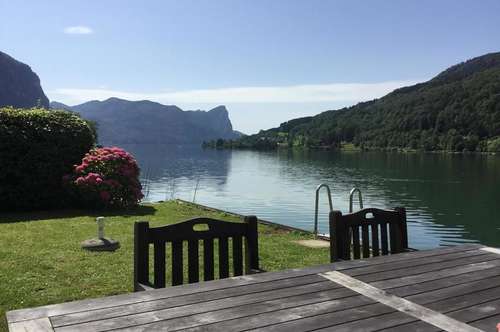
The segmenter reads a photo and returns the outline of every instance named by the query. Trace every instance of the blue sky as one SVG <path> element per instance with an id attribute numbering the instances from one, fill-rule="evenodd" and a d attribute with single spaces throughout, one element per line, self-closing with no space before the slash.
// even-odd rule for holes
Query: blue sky
<path id="1" fill-rule="evenodd" d="M 429 79 L 450 65 L 490 52 L 500 51 L 500 0 L 457 0 L 331 1 L 325 0 L 207 1 L 96 1 L 16 1 L 0 0 L 0 50 L 30 65 L 40 76 L 44 90 L 50 99 L 72 104 L 115 96 L 130 99 L 151 99 L 167 104 L 175 104 L 185 109 L 209 109 L 220 104 L 227 105 L 235 129 L 250 133 L 277 125 L 291 118 L 315 114 L 381 96 L 397 87 Z"/>

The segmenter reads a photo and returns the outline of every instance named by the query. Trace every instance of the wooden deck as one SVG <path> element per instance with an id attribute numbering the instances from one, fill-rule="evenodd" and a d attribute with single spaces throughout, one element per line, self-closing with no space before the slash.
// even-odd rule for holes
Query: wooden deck
<path id="1" fill-rule="evenodd" d="M 500 321 L 500 250 L 476 245 L 466 245 L 426 251 L 413 252 L 306 268 L 267 273 L 173 287 L 162 289 L 7 312 L 10 331 L 42 330 L 53 331 L 105 331 L 109 330 L 148 331 L 162 330 L 175 331 L 240 331 L 244 330 L 275 331 L 396 331 L 496 331 L 496 326 Z"/>

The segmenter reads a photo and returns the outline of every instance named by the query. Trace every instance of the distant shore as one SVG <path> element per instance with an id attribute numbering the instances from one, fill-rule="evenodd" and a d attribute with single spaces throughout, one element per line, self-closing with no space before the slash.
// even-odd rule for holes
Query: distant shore
<path id="1" fill-rule="evenodd" d="M 330 151 L 353 152 L 386 152 L 409 153 L 422 153 L 443 154 L 466 155 L 489 155 L 494 156 L 499 154 L 497 152 L 475 151 L 459 151 L 437 150 L 425 150 L 408 148 L 390 147 L 383 148 L 381 147 L 364 147 L 362 148 L 351 143 L 342 143 L 340 147 L 336 146 L 295 146 L 291 147 L 286 144 L 279 143 L 275 146 L 256 147 L 244 146 L 235 146 L 226 144 L 217 146 L 210 142 L 202 144 L 202 148 L 217 149 L 251 150 L 254 151 L 266 151 L 289 150 L 317 150 Z"/>

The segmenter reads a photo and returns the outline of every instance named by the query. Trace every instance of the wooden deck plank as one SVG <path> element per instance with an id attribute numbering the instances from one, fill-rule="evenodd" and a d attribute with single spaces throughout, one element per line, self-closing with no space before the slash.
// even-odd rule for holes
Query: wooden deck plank
<path id="1" fill-rule="evenodd" d="M 498 315 L 494 315 L 487 318 L 478 320 L 470 323 L 471 325 L 476 327 L 485 331 L 488 331 L 497 332 L 496 327 L 500 322 L 500 314 Z"/>
<path id="2" fill-rule="evenodd" d="M 291 298 L 287 298 L 271 301 L 264 302 L 242 307 L 238 307 L 220 311 L 209 312 L 199 315 L 184 317 L 166 322 L 163 326 L 174 330 L 195 327 L 206 326 L 210 321 L 214 323 L 243 318 L 274 311 L 300 307 L 311 305 L 318 306 L 330 306 L 330 310 L 343 310 L 369 304 L 373 302 L 366 298 L 352 293 L 347 293 L 345 289 L 330 292 L 336 292 L 337 294 L 329 299 L 324 298 L 319 295 L 315 297 L 310 294 L 303 295 L 295 300 Z"/>
<path id="3" fill-rule="evenodd" d="M 495 316 L 500 314 L 500 298 L 495 300 L 486 302 L 475 305 L 459 310 L 453 311 L 448 314 L 452 317 L 456 317 L 465 321 L 469 322 L 487 318 L 491 316 Z"/>
<path id="4" fill-rule="evenodd" d="M 231 320 L 184 330 L 182 331 L 243 331 L 249 330 L 253 331 L 257 330 L 288 331 L 309 331 L 317 328 L 320 326 L 330 326 L 352 321 L 367 317 L 376 316 L 393 311 L 393 309 L 381 304 L 374 304 L 356 307 L 345 310 L 333 311 L 336 305 L 334 302 L 321 306 L 313 306 L 302 311 L 303 307 L 256 315 L 242 319 Z"/>
<path id="5" fill-rule="evenodd" d="M 302 276 L 325 272 L 332 270 L 347 270 L 371 265 L 382 264 L 391 261 L 397 261 L 419 259 L 430 256 L 441 255 L 449 253 L 466 251 L 478 248 L 485 247 L 477 244 L 469 244 L 461 246 L 445 248 L 441 248 L 420 252 L 411 252 L 388 256 L 380 256 L 362 260 L 352 261 L 337 262 L 333 264 L 328 264 L 301 269 L 293 269 L 276 272 L 265 273 L 241 276 L 218 281 L 209 281 L 202 283 L 183 285 L 179 287 L 170 287 L 163 289 L 127 294 L 118 295 L 95 299 L 90 299 L 50 305 L 34 308 L 20 309 L 7 312 L 7 321 L 12 322 L 47 317 L 85 311 L 105 308 L 166 298 L 170 298 L 214 290 L 235 287 L 252 284 Z"/>
<path id="6" fill-rule="evenodd" d="M 220 280 L 207 281 L 202 283 L 188 284 L 149 291 L 137 292 L 99 298 L 82 300 L 44 306 L 34 308 L 20 309 L 7 312 L 8 321 L 12 322 L 53 316 L 106 308 L 161 299 L 167 299 L 216 290 L 227 289 L 247 285 L 260 284 L 266 282 L 273 282 L 279 280 L 310 275 L 314 275 L 320 272 L 325 272 L 334 269 L 333 264 L 328 264 L 304 269 L 294 269 L 282 271 L 247 275 Z"/>
<path id="7" fill-rule="evenodd" d="M 376 301 L 394 309 L 441 328 L 447 331 L 461 332 L 473 332 L 478 330 L 450 317 L 419 304 L 412 301 L 407 298 L 403 298 L 393 295 L 355 278 L 338 271 L 330 271 L 332 272 L 323 273 L 322 276 L 342 285 Z M 430 301 L 435 300 L 431 297 Z"/>
<path id="8" fill-rule="evenodd" d="M 498 285 L 494 288 L 489 288 L 479 292 L 471 291 L 470 293 L 461 295 L 430 303 L 426 305 L 429 308 L 446 314 L 466 323 L 470 323 L 482 318 L 485 316 L 489 317 L 490 313 L 492 312 L 500 314 L 500 284 L 492 281 L 492 285 Z M 432 329 L 420 322 L 415 322 L 410 324 L 405 324 L 401 326 L 390 329 L 390 331 L 412 331 L 421 329 L 427 331 L 440 331 L 436 328 Z M 496 324 L 491 326 L 495 328 Z M 479 327 L 473 324 L 470 324 L 474 326 Z"/>
<path id="9" fill-rule="evenodd" d="M 301 269 L 295 269 L 230 278 L 156 290 L 46 306 L 37 308 L 11 311 L 7 313 L 9 328 L 14 329 L 48 322 L 59 331 L 71 330 L 76 331 L 120 329 L 142 330 L 164 328 L 171 330 L 184 329 L 200 330 L 287 329 L 292 330 L 329 329 L 336 325 L 338 331 L 349 328 L 364 331 L 389 328 L 395 331 L 406 327 L 434 331 L 427 324 L 416 321 L 414 317 L 362 296 L 331 281 L 326 281 L 316 274 L 331 271 L 340 271 L 359 280 L 437 312 L 446 313 L 459 321 L 476 323 L 480 326 L 490 326 L 493 317 L 500 316 L 500 256 L 497 250 L 484 250 L 485 246 L 469 245 L 347 261 Z"/>
<path id="10" fill-rule="evenodd" d="M 455 274 L 449 277 L 435 279 L 400 287 L 392 288 L 385 288 L 385 290 L 400 297 L 404 297 L 416 294 L 452 286 L 493 277 L 500 275 L 500 267 L 498 268 L 494 268 L 483 270 L 459 274 Z"/>
<path id="11" fill-rule="evenodd" d="M 350 316 L 348 315 L 339 320 L 337 317 L 338 313 L 328 314 L 302 319 L 252 330 L 250 331 L 258 331 L 262 332 L 267 331 L 279 332 L 302 331 L 308 331 L 312 330 L 317 331 L 364 331 L 363 326 L 371 328 L 366 331 L 375 331 L 376 327 L 369 325 L 375 323 L 378 327 L 386 325 L 391 326 L 398 323 L 393 315 L 398 315 L 406 321 L 413 318 L 402 313 L 396 312 L 386 313 L 385 311 L 381 311 L 377 309 L 369 315 L 361 313 L 356 316 Z M 385 324 L 382 324 L 378 321 L 383 317 L 386 319 Z M 370 307 L 364 307 L 360 309 L 371 309 Z M 368 323 L 362 323 L 366 321 Z"/>
<path id="12" fill-rule="evenodd" d="M 231 330 L 240 329 L 234 321 L 249 319 L 256 315 L 261 315 L 265 313 L 272 314 L 273 312 L 280 311 L 291 308 L 305 308 L 305 313 L 310 308 L 319 307 L 327 307 L 331 310 L 343 310 L 373 303 L 374 302 L 369 300 L 344 289 L 339 289 L 327 292 L 323 292 L 323 296 L 320 295 L 306 294 L 300 296 L 284 298 L 252 304 L 241 307 L 235 307 L 224 310 L 213 311 L 195 315 L 185 316 L 174 319 L 161 321 L 146 325 L 139 329 L 166 330 L 173 331 L 182 329 L 193 328 L 204 328 L 209 324 L 215 323 L 218 326 L 227 322 L 231 322 Z M 128 329 L 133 331 L 133 328 Z"/>
<path id="13" fill-rule="evenodd" d="M 339 325 L 336 325 L 320 329 L 315 331 L 328 332 L 326 331 L 345 332 L 350 332 L 354 331 L 359 332 L 367 332 L 384 330 L 393 326 L 407 323 L 415 320 L 416 319 L 401 312 L 395 312 L 386 314 L 359 320 Z"/>
<path id="14" fill-rule="evenodd" d="M 464 290 L 473 291 L 485 288 L 491 287 L 491 282 L 500 282 L 500 278 L 493 279 L 495 280 L 482 281 L 478 283 L 467 283 L 449 288 L 444 290 L 440 289 L 437 291 L 429 294 L 419 295 L 417 296 L 424 298 L 426 303 L 431 301 L 448 297 L 455 295 L 457 291 Z M 83 331 L 90 328 L 94 329 L 93 325 L 83 325 L 81 327 Z M 148 314 L 156 318 L 154 319 L 159 319 L 158 312 L 152 312 Z M 170 316 L 163 315 L 161 319 L 168 319 L 174 317 L 169 312 Z M 187 310 L 183 308 L 179 308 L 178 312 L 185 314 Z M 58 327 L 58 323 L 56 322 L 57 316 L 53 319 L 54 321 L 54 325 Z M 124 320 L 118 319 L 119 324 L 124 324 Z M 206 314 L 203 316 L 205 320 L 207 315 L 209 318 L 211 314 Z M 93 315 L 93 318 L 101 319 L 103 317 L 97 317 Z M 132 309 L 128 312 L 133 312 L 137 309 Z M 148 320 L 148 318 L 143 318 L 146 323 Z M 106 325 L 99 324 L 101 327 L 106 326 L 110 327 Z M 208 311 L 212 309 L 209 307 L 206 310 Z M 116 309 L 120 312 L 121 307 Z M 195 307 L 199 310 L 199 305 Z M 112 326 L 112 328 L 116 328 L 118 326 Z M 235 304 L 231 304 L 229 307 L 233 306 Z M 219 308 L 215 307 L 214 310 Z M 223 303 L 227 305 L 229 303 Z M 186 318 L 187 319 L 189 322 L 189 318 Z M 189 309 L 187 312 L 189 313 Z"/>
<path id="15" fill-rule="evenodd" d="M 347 274 L 349 270 L 353 270 L 373 265 L 378 265 L 386 263 L 393 263 L 401 261 L 419 260 L 427 257 L 445 255 L 453 253 L 456 253 L 478 249 L 485 248 L 485 246 L 477 244 L 465 244 L 467 245 L 432 249 L 423 251 L 415 251 L 399 253 L 394 255 L 387 255 L 355 260 L 334 262 L 335 268 Z"/>
<path id="16" fill-rule="evenodd" d="M 473 249 L 473 250 L 457 252 L 448 253 L 446 254 L 423 257 L 417 260 L 401 261 L 394 261 L 383 264 L 376 265 L 372 265 L 348 270 L 342 272 L 352 276 L 361 277 L 359 276 L 375 273 L 382 271 L 386 272 L 401 269 L 405 269 L 409 267 L 414 267 L 433 263 L 437 263 L 481 255 L 487 254 L 488 253 L 480 249 Z"/>
<path id="17" fill-rule="evenodd" d="M 99 319 L 106 319 L 144 312 L 196 304 L 209 301 L 222 300 L 237 296 L 253 295 L 264 292 L 271 292 L 279 290 L 289 290 L 293 287 L 297 287 L 307 285 L 314 285 L 320 283 L 329 289 L 339 288 L 339 286 L 324 283 L 324 279 L 317 274 L 300 277 L 278 280 L 274 282 L 269 282 L 258 284 L 253 284 L 225 289 L 221 289 L 178 297 L 156 300 L 117 306 L 108 308 L 87 311 L 55 316 L 51 317 L 54 326 L 76 324 Z"/>
<path id="18" fill-rule="evenodd" d="M 485 254 L 477 255 L 458 259 L 448 260 L 441 262 L 425 264 L 425 265 L 410 266 L 406 268 L 386 271 L 382 270 L 378 272 L 365 275 L 357 276 L 356 278 L 365 282 L 370 282 L 379 281 L 387 279 L 392 279 L 435 271 L 439 271 L 446 268 L 459 266 L 476 263 L 485 262 L 492 260 L 496 260 L 500 259 L 499 255 L 486 253 Z"/>
<path id="19" fill-rule="evenodd" d="M 372 282 L 370 284 L 378 288 L 385 289 L 406 286 L 431 280 L 434 280 L 449 277 L 459 274 L 485 270 L 500 267 L 500 259 L 494 260 L 483 262 L 466 264 L 462 266 L 455 266 L 448 268 L 444 268 L 440 270 L 400 277 Z"/>
<path id="20" fill-rule="evenodd" d="M 410 332 L 408 331 L 415 332 L 437 332 L 444 331 L 432 325 L 425 322 L 419 321 L 414 321 L 414 322 L 398 325 L 392 327 L 384 328 L 383 331 L 386 332 Z"/>
<path id="21" fill-rule="evenodd" d="M 44 332 L 53 331 L 53 328 L 49 319 L 45 317 L 46 318 L 42 318 L 31 320 L 18 322 L 10 323 L 9 322 L 8 327 L 10 332 Z"/>
<path id="22" fill-rule="evenodd" d="M 497 289 L 494 293 L 496 294 L 486 292 L 470 294 L 460 298 L 460 300 L 455 301 L 456 297 L 436 303 L 431 303 L 429 306 L 441 311 L 457 319 L 468 323 L 485 317 L 472 316 L 464 313 L 476 307 L 482 309 L 474 311 L 475 313 L 480 312 L 481 315 L 490 310 L 495 310 L 495 315 L 500 309 L 500 293 Z"/>
<path id="23" fill-rule="evenodd" d="M 206 312 L 234 307 L 269 300 L 297 295 L 303 295 L 321 291 L 330 290 L 335 286 L 330 283 L 321 282 L 321 283 L 310 284 L 260 293 L 241 296 L 236 296 L 219 300 L 203 302 L 187 306 L 178 306 L 166 309 L 126 315 L 114 318 L 94 320 L 86 323 L 56 327 L 56 331 L 101 331 L 145 324 L 152 322 L 159 321 Z M 353 292 L 342 288 L 336 288 L 338 295 L 344 297 L 358 295 Z M 56 325 L 55 319 L 52 319 L 54 325 Z"/>
<path id="24" fill-rule="evenodd" d="M 488 297 L 492 299 L 500 298 L 500 277 L 496 277 L 479 281 L 461 284 L 415 295 L 406 297 L 406 299 L 416 303 L 431 303 L 431 304 L 426 306 L 437 310 L 454 310 L 449 307 L 451 306 L 459 305 L 468 306 L 477 301 L 481 301 L 481 298 Z M 447 301 L 446 305 L 438 307 L 437 303 L 433 305 L 432 302 L 442 301 L 451 298 L 451 301 Z"/>

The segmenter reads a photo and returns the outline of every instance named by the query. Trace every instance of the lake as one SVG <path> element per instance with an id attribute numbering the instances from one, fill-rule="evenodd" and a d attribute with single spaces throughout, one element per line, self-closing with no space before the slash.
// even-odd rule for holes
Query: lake
<path id="1" fill-rule="evenodd" d="M 263 219 L 307 230 L 313 230 L 314 220 L 315 188 L 319 183 L 326 183 L 332 188 L 333 207 L 347 213 L 349 208 L 348 199 L 350 189 L 355 186 L 361 189 L 365 207 L 391 208 L 402 205 L 407 208 L 409 240 L 410 247 L 425 249 L 461 243 L 476 242 L 500 247 L 500 156 L 479 155 L 367 152 L 300 151 L 284 150 L 269 152 L 218 150 L 204 150 L 198 146 L 142 145 L 121 145 L 136 156 L 142 169 L 142 179 L 147 196 L 145 201 L 157 201 L 178 198 L 241 214 L 253 214 Z M 320 212 L 319 225 L 320 233 L 328 233 L 328 205 L 325 192 L 320 194 Z"/>

